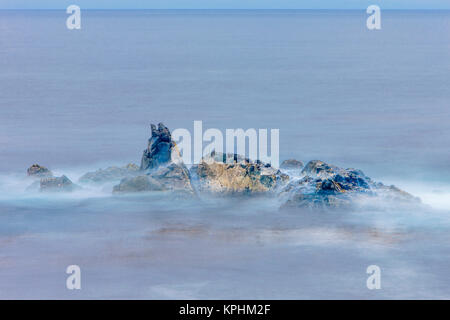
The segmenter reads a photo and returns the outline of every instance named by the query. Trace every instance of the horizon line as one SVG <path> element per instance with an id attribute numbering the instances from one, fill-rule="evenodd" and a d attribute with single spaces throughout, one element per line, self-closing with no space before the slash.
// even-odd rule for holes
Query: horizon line
<path id="1" fill-rule="evenodd" d="M 364 11 L 368 8 L 82 8 L 80 9 L 87 10 L 119 11 Z M 450 8 L 392 8 L 386 9 L 380 8 L 384 11 L 450 11 Z M 66 10 L 66 7 L 59 8 L 0 8 L 1 11 L 49 11 Z"/>

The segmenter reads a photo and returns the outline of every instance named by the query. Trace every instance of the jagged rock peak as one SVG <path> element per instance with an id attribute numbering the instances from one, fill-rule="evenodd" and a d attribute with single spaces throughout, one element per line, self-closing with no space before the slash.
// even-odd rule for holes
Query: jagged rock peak
<path id="1" fill-rule="evenodd" d="M 337 208 L 348 208 L 358 204 L 359 200 L 378 202 L 384 203 L 388 200 L 400 203 L 416 204 L 421 203 L 419 199 L 393 186 L 388 187 L 381 183 L 375 182 L 361 171 L 353 168 L 344 169 L 324 162 L 319 160 L 313 160 L 308 162 L 302 171 L 303 177 L 299 179 L 292 180 L 284 189 L 281 193 L 282 198 L 288 194 L 286 203 L 282 207 Z"/>
<path id="2" fill-rule="evenodd" d="M 167 142 L 171 142 L 171 135 L 170 131 L 163 123 L 159 123 L 157 128 L 154 124 L 151 124 L 151 137 L 149 140 L 149 148 L 151 148 L 151 144 L 152 142 L 156 142 L 156 140 L 153 141 L 152 138 L 156 138 L 160 140 L 159 141 L 163 142 L 163 141 Z"/>
<path id="3" fill-rule="evenodd" d="M 142 192 L 151 191 L 168 191 L 179 192 L 194 195 L 194 191 L 191 185 L 190 174 L 183 162 L 179 151 L 175 142 L 172 140 L 170 130 L 160 122 L 157 127 L 151 123 L 151 136 L 148 142 L 148 147 L 143 153 L 139 175 L 122 179 L 120 183 L 114 187 L 113 192 L 116 193 Z"/>

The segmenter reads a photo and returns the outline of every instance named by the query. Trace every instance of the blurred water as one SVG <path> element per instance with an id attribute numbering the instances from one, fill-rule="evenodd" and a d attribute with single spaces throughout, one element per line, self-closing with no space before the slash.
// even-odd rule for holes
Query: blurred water
<path id="1" fill-rule="evenodd" d="M 306 298 L 383 299 L 450 298 L 448 271 L 450 259 L 449 212 L 436 210 L 404 210 L 393 207 L 373 211 L 313 213 L 300 211 L 278 211 L 275 199 L 237 199 L 174 200 L 167 195 L 153 194 L 126 196 L 113 196 L 109 193 L 93 192 L 66 195 L 23 194 L 14 198 L 0 200 L 0 298 L 62 298 L 67 299 L 90 298 L 156 298 L 161 299 L 260 298 L 285 299 Z M 82 290 L 70 291 L 65 288 L 65 268 L 72 264 L 80 265 L 82 272 Z M 371 291 L 366 288 L 366 267 L 374 264 L 380 266 L 382 273 L 382 289 Z"/>
<path id="2" fill-rule="evenodd" d="M 354 11 L 226 12 L 83 11 L 81 31 L 67 31 L 64 11 L 0 11 L 0 298 L 450 298 L 449 257 L 450 99 L 450 12 L 383 12 L 382 31 L 370 32 L 365 28 L 366 13 Z M 82 173 L 105 165 L 138 162 L 149 134 L 149 123 L 162 121 L 170 128 L 192 128 L 193 120 L 202 120 L 205 128 L 280 128 L 280 157 L 304 160 L 319 159 L 342 166 L 359 168 L 374 179 L 395 184 L 421 197 L 430 209 L 406 210 L 390 207 L 371 212 L 316 214 L 301 212 L 280 212 L 274 199 L 237 200 L 177 201 L 158 195 L 113 197 L 107 188 L 87 188 L 70 195 L 42 195 L 23 191 L 30 182 L 24 177 L 26 168 L 36 162 L 76 180 Z M 65 267 L 77 263 L 82 268 L 83 290 L 75 292 L 65 289 Z M 376 264 L 382 268 L 382 290 L 372 292 L 365 287 L 367 265 Z"/>

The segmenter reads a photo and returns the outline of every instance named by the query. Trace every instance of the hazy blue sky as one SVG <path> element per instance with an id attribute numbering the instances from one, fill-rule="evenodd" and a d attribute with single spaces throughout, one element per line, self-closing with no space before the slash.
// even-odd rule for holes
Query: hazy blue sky
<path id="1" fill-rule="evenodd" d="M 450 0 L 67 0 L 0 0 L 0 8 L 5 9 L 29 9 L 38 8 L 42 9 L 59 8 L 65 8 L 71 4 L 76 4 L 83 8 L 101 8 L 116 9 L 123 8 L 134 9 L 143 8 L 166 9 L 178 9 L 182 8 L 195 9 L 219 9 L 217 8 L 238 9 L 250 8 L 261 9 L 290 9 L 294 8 L 303 9 L 315 8 L 320 9 L 359 9 L 366 8 L 372 4 L 376 4 L 385 9 L 450 9 Z"/>

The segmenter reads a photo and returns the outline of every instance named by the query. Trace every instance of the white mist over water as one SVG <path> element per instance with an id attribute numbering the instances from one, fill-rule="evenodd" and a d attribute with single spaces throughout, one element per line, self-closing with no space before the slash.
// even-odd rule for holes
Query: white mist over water
<path id="1" fill-rule="evenodd" d="M 67 194 L 24 192 L 31 179 L 2 176 L 0 187 L 0 269 L 1 298 L 153 298 L 157 299 L 266 298 L 450 298 L 448 275 L 450 211 L 432 202 L 429 207 L 404 207 L 380 203 L 374 209 L 352 212 L 314 212 L 300 209 L 288 211 L 278 209 L 280 203 L 274 198 L 228 198 L 175 199 L 168 194 L 154 193 L 130 195 L 112 195 L 110 187 L 84 185 L 82 190 Z M 65 268 L 72 264 L 80 265 L 82 272 L 83 289 L 75 293 L 64 288 Z M 372 263 L 382 268 L 382 290 L 373 293 L 365 287 L 366 269 Z"/>
<path id="2" fill-rule="evenodd" d="M 0 12 L 0 266 L 0 298 L 440 298 L 450 298 L 450 229 L 449 104 L 450 99 L 449 12 L 383 12 L 383 28 L 379 33 L 366 30 L 364 12 L 302 12 L 278 14 L 246 12 L 237 14 L 150 14 L 146 12 L 83 12 L 83 29 L 74 33 L 65 29 L 65 12 L 11 12 Z M 318 159 L 344 167 L 359 168 L 376 181 L 393 184 L 421 198 L 428 207 L 407 208 L 379 202 L 373 209 L 356 212 L 279 211 L 276 198 L 177 200 L 165 194 L 119 196 L 110 194 L 112 186 L 87 186 L 71 194 L 48 194 L 24 191 L 31 182 L 26 176 L 26 168 L 35 162 L 48 167 L 58 175 L 65 174 L 75 183 L 84 172 L 139 161 L 150 134 L 149 123 L 164 122 L 170 129 L 191 127 L 194 120 L 203 120 L 205 128 L 280 128 L 280 160 L 293 157 L 303 161 Z M 69 291 L 65 287 L 67 265 L 78 264 L 82 271 L 82 291 Z M 366 266 L 379 265 L 382 271 L 382 289 L 371 291 L 366 288 Z"/>

